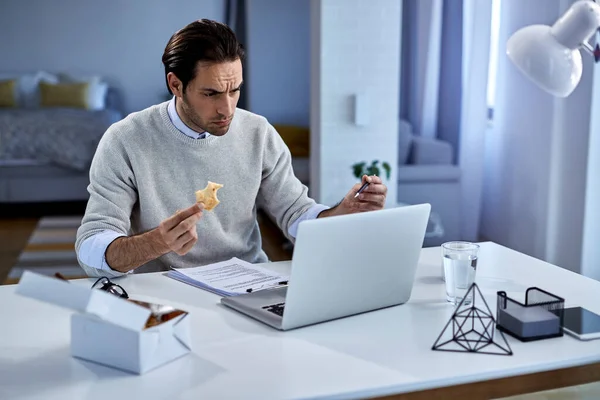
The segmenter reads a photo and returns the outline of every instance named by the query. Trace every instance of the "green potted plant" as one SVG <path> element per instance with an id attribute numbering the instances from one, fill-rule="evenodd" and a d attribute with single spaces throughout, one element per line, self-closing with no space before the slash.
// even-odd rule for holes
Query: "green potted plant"
<path id="1" fill-rule="evenodd" d="M 381 172 L 379 165 L 379 160 L 373 160 L 370 165 L 363 161 L 356 163 L 352 165 L 353 174 L 357 179 L 361 179 L 362 175 L 366 175 L 370 176 L 375 175 L 383 178 Z M 381 167 L 385 172 L 385 177 L 389 181 L 391 172 L 391 167 L 389 163 L 385 161 L 381 163 Z"/>

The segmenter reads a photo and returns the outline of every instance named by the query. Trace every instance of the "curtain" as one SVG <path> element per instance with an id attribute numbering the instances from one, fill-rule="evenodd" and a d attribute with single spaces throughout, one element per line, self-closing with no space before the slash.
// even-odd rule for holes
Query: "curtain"
<path id="1" fill-rule="evenodd" d="M 226 0 L 225 7 L 225 22 L 235 33 L 238 40 L 247 52 L 247 30 L 246 23 L 247 19 L 246 6 L 246 0 Z M 240 91 L 240 97 L 238 103 L 238 107 L 244 109 L 248 109 L 248 89 L 249 91 L 247 76 L 248 75 L 247 71 L 248 67 L 247 63 L 243 63 L 243 79 L 244 83 L 243 90 Z"/>
<path id="2" fill-rule="evenodd" d="M 488 239 L 529 255 L 577 272 L 587 272 L 581 268 L 584 221 L 586 217 L 586 181 L 588 165 L 588 153 L 591 127 L 600 126 L 594 119 L 594 108 L 599 100 L 594 98 L 594 59 L 587 54 L 583 53 L 583 74 L 578 86 L 568 98 L 557 98 L 546 93 L 525 77 L 510 61 L 505 53 L 506 43 L 510 36 L 520 28 L 534 24 L 553 25 L 574 0 L 534 0 L 522 1 L 502 0 L 501 6 L 497 84 L 493 124 L 486 139 L 483 203 L 481 222 L 481 233 Z M 591 236 L 588 243 L 598 244 Z"/>
<path id="3" fill-rule="evenodd" d="M 467 240 L 478 240 L 479 218 L 482 194 L 484 137 L 488 121 L 487 96 L 491 18 L 491 1 L 473 0 L 405 0 L 403 4 L 403 23 L 402 36 L 400 117 L 412 124 L 415 134 L 449 142 L 453 146 L 455 163 L 461 167 L 461 238 Z"/>

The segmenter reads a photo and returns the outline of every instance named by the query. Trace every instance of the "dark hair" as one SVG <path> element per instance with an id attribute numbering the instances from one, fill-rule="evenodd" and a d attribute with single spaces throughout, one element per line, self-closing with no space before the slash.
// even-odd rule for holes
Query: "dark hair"
<path id="1" fill-rule="evenodd" d="M 173 94 L 168 84 L 167 76 L 169 72 L 173 72 L 183 84 L 182 92 L 184 92 L 190 81 L 194 79 L 196 74 L 196 67 L 198 62 L 218 63 L 229 62 L 239 59 L 243 61 L 245 54 L 243 46 L 238 42 L 234 32 L 226 25 L 212 20 L 202 19 L 191 23 L 175 33 L 170 39 L 165 48 L 162 58 L 165 70 L 165 78 L 169 94 Z"/>

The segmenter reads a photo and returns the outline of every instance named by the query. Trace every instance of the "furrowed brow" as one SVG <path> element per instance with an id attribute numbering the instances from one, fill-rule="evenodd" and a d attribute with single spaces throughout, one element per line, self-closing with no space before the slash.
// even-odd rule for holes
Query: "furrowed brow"
<path id="1" fill-rule="evenodd" d="M 215 89 L 209 88 L 201 88 L 200 90 L 204 92 L 208 92 L 212 94 L 219 94 L 224 93 Z"/>
<path id="2" fill-rule="evenodd" d="M 200 88 L 201 89 L 199 90 L 203 92 L 208 92 L 212 94 L 220 94 L 224 93 L 223 91 L 219 91 L 215 89 L 206 87 Z M 244 82 L 242 81 L 236 88 L 232 89 L 233 91 L 238 90 L 240 90 Z"/>

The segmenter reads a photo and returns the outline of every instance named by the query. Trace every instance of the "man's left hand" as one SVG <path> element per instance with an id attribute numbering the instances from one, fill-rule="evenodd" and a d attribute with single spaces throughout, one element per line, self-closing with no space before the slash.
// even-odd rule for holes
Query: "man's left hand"
<path id="1" fill-rule="evenodd" d="M 361 212 L 379 210 L 384 209 L 387 192 L 387 188 L 383 183 L 380 177 L 363 175 L 361 183 L 357 183 L 346 195 L 342 201 L 335 207 L 331 209 L 323 211 L 319 216 L 320 217 L 335 215 L 340 215 Z M 370 182 L 369 186 L 357 197 L 354 196 L 365 182 Z"/>

